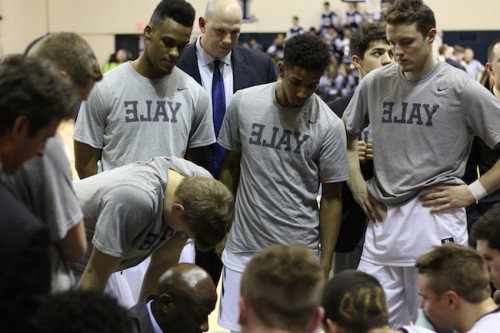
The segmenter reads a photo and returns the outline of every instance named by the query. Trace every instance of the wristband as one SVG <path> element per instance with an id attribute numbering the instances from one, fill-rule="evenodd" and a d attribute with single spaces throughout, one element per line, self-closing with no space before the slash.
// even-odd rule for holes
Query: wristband
<path id="1" fill-rule="evenodd" d="M 476 201 L 478 201 L 484 197 L 488 194 L 487 192 L 479 180 L 476 180 L 468 186 L 469 189 Z"/>

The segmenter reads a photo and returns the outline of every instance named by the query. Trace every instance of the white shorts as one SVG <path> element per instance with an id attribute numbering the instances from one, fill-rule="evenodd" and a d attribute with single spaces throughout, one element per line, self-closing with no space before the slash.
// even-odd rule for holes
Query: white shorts
<path id="1" fill-rule="evenodd" d="M 370 221 L 366 231 L 362 259 L 372 263 L 390 266 L 414 266 L 417 257 L 431 250 L 435 246 L 448 242 L 453 242 L 466 246 L 468 241 L 466 212 L 464 208 L 456 208 L 437 213 L 431 213 L 429 208 L 423 207 L 417 196 L 400 206 L 387 206 L 387 213 L 383 214 L 383 221 L 377 222 Z"/>
<path id="2" fill-rule="evenodd" d="M 396 329 L 404 325 L 409 325 L 413 323 L 417 320 L 420 301 L 420 297 L 417 291 L 417 279 L 418 271 L 416 267 L 400 267 L 382 266 L 361 260 L 358 267 L 358 270 L 374 276 L 382 286 L 386 294 L 389 311 L 389 324 L 392 328 Z"/>
<path id="3" fill-rule="evenodd" d="M 239 304 L 241 280 L 244 269 L 251 258 L 252 254 L 235 254 L 224 250 L 222 256 L 222 261 L 224 264 L 222 275 L 222 286 L 221 290 L 219 310 L 218 325 L 232 331 L 240 332 L 239 319 Z"/>

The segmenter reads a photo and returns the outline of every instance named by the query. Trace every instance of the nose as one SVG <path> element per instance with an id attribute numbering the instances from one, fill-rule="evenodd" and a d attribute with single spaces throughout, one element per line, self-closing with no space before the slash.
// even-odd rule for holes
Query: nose
<path id="1" fill-rule="evenodd" d="M 307 89 L 303 87 L 301 88 L 299 88 L 297 92 L 296 96 L 301 99 L 305 99 L 307 96 Z"/>
<path id="2" fill-rule="evenodd" d="M 179 58 L 180 54 L 179 49 L 176 47 L 174 47 L 170 49 L 169 54 L 170 58 L 177 59 Z"/>
<path id="3" fill-rule="evenodd" d="M 386 52 L 382 57 L 382 65 L 384 65 L 384 66 L 391 63 L 393 59 L 389 52 Z"/>
<path id="4" fill-rule="evenodd" d="M 207 332 L 209 330 L 209 326 L 208 317 L 200 326 L 200 330 L 203 332 Z"/>
<path id="5" fill-rule="evenodd" d="M 223 43 L 227 44 L 231 44 L 232 42 L 231 37 L 231 33 L 226 33 L 223 38 Z"/>

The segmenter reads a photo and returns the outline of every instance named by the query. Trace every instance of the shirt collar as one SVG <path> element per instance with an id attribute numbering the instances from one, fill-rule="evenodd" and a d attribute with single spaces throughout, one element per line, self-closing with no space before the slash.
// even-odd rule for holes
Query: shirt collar
<path id="1" fill-rule="evenodd" d="M 164 333 L 162 329 L 159 326 L 154 317 L 152 313 L 151 306 L 151 304 L 153 300 L 150 300 L 146 305 L 151 323 L 152 324 L 154 333 Z"/>
<path id="2" fill-rule="evenodd" d="M 216 59 L 208 54 L 203 48 L 201 45 L 201 39 L 203 35 L 200 35 L 197 39 L 195 43 L 197 57 L 200 65 L 203 66 L 207 66 L 212 63 Z M 231 56 L 232 52 L 231 50 L 225 57 L 218 59 L 222 62 L 227 65 L 231 65 Z"/>
<path id="3" fill-rule="evenodd" d="M 493 92 L 494 94 L 497 98 L 498 99 L 500 100 L 500 90 L 497 89 L 496 86 L 493 86 Z M 0 166 L 1 168 L 1 163 Z"/>

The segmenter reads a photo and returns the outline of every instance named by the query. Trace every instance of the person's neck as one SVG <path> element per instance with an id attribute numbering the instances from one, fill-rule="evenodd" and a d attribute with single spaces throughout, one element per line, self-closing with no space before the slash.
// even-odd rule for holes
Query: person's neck
<path id="1" fill-rule="evenodd" d="M 495 84 L 493 87 L 493 92 L 494 94 L 497 98 L 498 99 L 500 100 L 500 87 L 497 87 Z"/>
<path id="2" fill-rule="evenodd" d="M 459 318 L 459 327 L 455 328 L 460 333 L 465 333 L 469 331 L 476 323 L 483 316 L 493 311 L 498 307 L 490 296 L 488 298 L 480 303 L 476 304 L 471 304 L 467 303 L 463 308 L 462 312 L 457 314 L 457 318 Z"/>
<path id="3" fill-rule="evenodd" d="M 403 72 L 403 74 L 407 79 L 411 81 L 415 81 L 420 79 L 426 75 L 431 71 L 434 69 L 434 68 L 438 63 L 436 59 L 430 53 L 430 55 L 426 60 L 424 64 L 418 69 L 416 69 L 410 72 Z"/>
<path id="4" fill-rule="evenodd" d="M 164 195 L 163 204 L 163 222 L 166 223 L 169 215 L 170 216 L 172 209 L 172 205 L 174 202 L 175 197 L 175 193 L 179 185 L 184 177 L 175 171 L 168 169 L 168 180 Z"/>
<path id="5" fill-rule="evenodd" d="M 141 54 L 141 56 L 135 60 L 131 62 L 132 67 L 134 68 L 137 73 L 144 77 L 151 79 L 157 79 L 167 74 L 155 70 L 151 62 L 147 56 L 146 54 L 147 50 L 144 50 L 143 54 Z"/>

